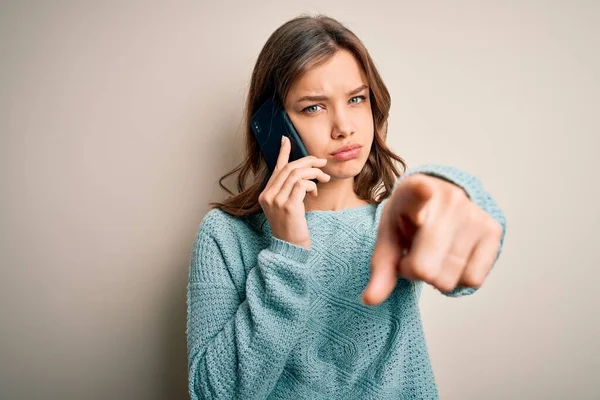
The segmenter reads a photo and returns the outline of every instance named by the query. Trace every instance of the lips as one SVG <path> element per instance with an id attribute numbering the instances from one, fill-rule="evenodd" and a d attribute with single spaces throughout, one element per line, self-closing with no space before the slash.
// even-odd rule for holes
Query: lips
<path id="1" fill-rule="evenodd" d="M 332 153 L 333 158 L 338 161 L 345 161 L 357 158 L 360 155 L 362 146 L 357 144 L 350 144 L 341 147 Z"/>
<path id="2" fill-rule="evenodd" d="M 341 147 L 340 147 L 330 154 L 335 156 L 335 155 L 346 152 L 351 151 L 356 149 L 360 149 L 362 147 L 360 144 L 352 143 L 353 144 L 348 144 Z"/>

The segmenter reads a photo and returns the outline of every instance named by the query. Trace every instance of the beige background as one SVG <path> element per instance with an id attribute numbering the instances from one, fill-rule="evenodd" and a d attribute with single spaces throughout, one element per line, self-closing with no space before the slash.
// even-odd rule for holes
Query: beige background
<path id="1" fill-rule="evenodd" d="M 411 166 L 427 162 L 454 164 L 479 176 L 507 215 L 509 227 L 504 253 L 482 291 L 472 297 L 454 300 L 427 288 L 420 303 L 433 365 L 442 399 L 590 399 L 599 397 L 600 352 L 598 310 L 600 196 L 596 166 L 600 103 L 600 3 L 596 1 L 430 1 L 186 2 L 34 2 L 2 1 L 0 8 L 0 399 L 186 399 L 185 298 L 188 258 L 195 232 L 211 201 L 223 198 L 216 179 L 239 162 L 241 111 L 254 60 L 269 34 L 284 21 L 305 11 L 327 13 L 346 23 L 367 44 L 393 96 L 389 143 Z"/>

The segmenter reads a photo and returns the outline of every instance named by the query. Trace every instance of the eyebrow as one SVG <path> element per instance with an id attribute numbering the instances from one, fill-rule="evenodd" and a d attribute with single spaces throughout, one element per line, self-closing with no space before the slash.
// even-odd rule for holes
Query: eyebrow
<path id="1" fill-rule="evenodd" d="M 298 103 L 305 101 L 324 101 L 330 99 L 326 96 L 321 95 L 317 96 L 312 96 L 308 95 L 310 96 L 304 96 L 300 98 L 295 102 Z M 351 96 L 361 92 L 366 89 L 368 89 L 368 85 L 362 85 L 346 94 L 348 95 L 346 96 Z"/>

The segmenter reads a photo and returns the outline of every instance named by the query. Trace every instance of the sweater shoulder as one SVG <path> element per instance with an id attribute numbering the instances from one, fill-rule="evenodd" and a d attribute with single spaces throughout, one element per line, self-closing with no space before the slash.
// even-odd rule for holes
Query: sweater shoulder
<path id="1" fill-rule="evenodd" d="M 229 214 L 219 209 L 213 208 L 207 212 L 201 220 L 198 232 L 204 234 L 214 237 L 225 232 L 235 228 L 235 226 L 238 222 L 236 217 Z"/>
<path id="2" fill-rule="evenodd" d="M 247 271 L 254 263 L 252 255 L 254 251 L 264 245 L 265 240 L 261 235 L 251 228 L 248 218 L 238 217 L 215 208 L 208 211 L 202 219 L 197 230 L 191 254 L 191 265 L 190 280 L 214 280 L 216 275 L 221 281 L 231 279 L 241 293 Z"/>
<path id="3" fill-rule="evenodd" d="M 252 229 L 256 220 L 256 216 L 242 217 L 235 216 L 214 207 L 205 214 L 201 221 L 198 229 L 198 233 L 210 236 L 216 238 L 230 235 L 237 232 L 244 232 Z"/>
<path id="4" fill-rule="evenodd" d="M 215 208 L 207 212 L 202 219 L 196 234 L 196 241 L 207 240 L 214 242 L 220 247 L 222 252 L 240 252 L 244 248 L 251 247 L 265 240 L 263 232 L 260 231 L 260 218 L 256 216 L 240 217 L 227 213 L 219 209 Z"/>

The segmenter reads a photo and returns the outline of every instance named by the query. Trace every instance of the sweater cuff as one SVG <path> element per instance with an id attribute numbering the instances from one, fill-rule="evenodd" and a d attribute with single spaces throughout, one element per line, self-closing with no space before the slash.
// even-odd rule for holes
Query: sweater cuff
<path id="1" fill-rule="evenodd" d="M 295 245 L 272 236 L 271 239 L 269 248 L 272 252 L 288 258 L 294 261 L 301 263 L 306 263 L 310 254 L 310 250 L 300 246 Z"/>

